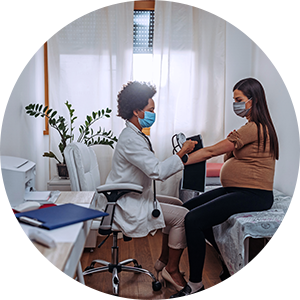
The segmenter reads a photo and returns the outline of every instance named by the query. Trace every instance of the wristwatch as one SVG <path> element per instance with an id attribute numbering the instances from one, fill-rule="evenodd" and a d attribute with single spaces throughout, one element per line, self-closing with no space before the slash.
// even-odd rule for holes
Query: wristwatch
<path id="1" fill-rule="evenodd" d="M 188 160 L 188 154 L 185 154 L 184 157 L 183 155 L 181 159 L 183 163 L 186 163 Z"/>

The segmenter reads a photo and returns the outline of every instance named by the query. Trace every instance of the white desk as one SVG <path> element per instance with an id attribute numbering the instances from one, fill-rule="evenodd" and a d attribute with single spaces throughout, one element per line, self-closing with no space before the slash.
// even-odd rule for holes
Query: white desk
<path id="1" fill-rule="evenodd" d="M 78 271 L 80 281 L 81 268 L 80 259 L 90 227 L 92 221 L 88 221 L 52 230 L 46 232 L 55 239 L 58 247 L 50 249 L 30 241 L 4 243 L 0 243 L 0 299 L 6 300 L 11 299 L 37 300 L 41 299 L 46 300 L 62 300 L 67 298 L 76 271 Z M 95 198 L 95 192 L 62 192 L 55 203 L 72 203 L 83 204 L 90 206 Z M 81 289 L 83 299 L 87 299 L 84 283 Z"/>

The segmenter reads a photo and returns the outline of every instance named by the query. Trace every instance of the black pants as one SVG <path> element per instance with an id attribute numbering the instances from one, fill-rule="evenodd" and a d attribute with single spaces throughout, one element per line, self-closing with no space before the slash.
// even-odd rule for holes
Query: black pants
<path id="1" fill-rule="evenodd" d="M 190 271 L 190 276 L 189 280 L 192 282 L 198 282 L 202 281 L 202 274 L 204 263 L 206 247 L 205 238 L 216 248 L 216 250 L 220 253 L 213 235 L 212 227 L 225 221 L 231 216 L 237 213 L 256 211 L 261 211 L 270 209 L 273 203 L 273 191 L 269 191 L 256 189 L 230 187 L 224 188 L 222 187 L 205 193 L 184 203 L 183 206 L 189 209 L 190 211 L 185 218 L 185 225 Z"/>

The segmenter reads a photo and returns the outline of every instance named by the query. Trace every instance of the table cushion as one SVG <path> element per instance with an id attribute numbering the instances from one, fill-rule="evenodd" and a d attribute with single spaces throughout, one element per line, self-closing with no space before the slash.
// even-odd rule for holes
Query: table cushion
<path id="1" fill-rule="evenodd" d="M 206 176 L 209 177 L 219 177 L 220 175 L 220 171 L 223 165 L 223 163 L 206 163 Z"/>

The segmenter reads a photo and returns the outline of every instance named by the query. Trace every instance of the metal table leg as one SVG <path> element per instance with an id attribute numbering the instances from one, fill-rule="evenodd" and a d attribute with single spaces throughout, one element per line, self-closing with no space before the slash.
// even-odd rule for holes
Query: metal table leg
<path id="1" fill-rule="evenodd" d="M 81 299 L 84 300 L 88 300 L 88 298 L 85 285 L 84 279 L 82 273 L 81 263 L 79 262 L 77 266 L 77 275 L 79 288 L 81 296 Z"/>

